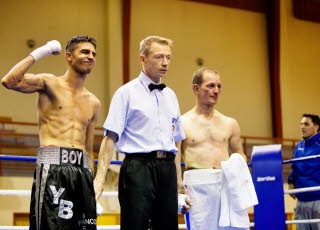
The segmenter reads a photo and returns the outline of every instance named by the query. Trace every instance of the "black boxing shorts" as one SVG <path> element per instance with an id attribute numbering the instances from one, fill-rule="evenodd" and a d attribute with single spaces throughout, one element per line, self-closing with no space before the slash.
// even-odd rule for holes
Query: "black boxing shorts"
<path id="1" fill-rule="evenodd" d="M 37 161 L 32 189 L 30 211 L 30 229 L 34 230 L 69 229 L 89 230 L 96 229 L 96 204 L 93 183 L 93 178 L 88 155 L 85 151 L 79 149 L 51 146 L 49 147 L 40 147 L 38 152 Z"/>

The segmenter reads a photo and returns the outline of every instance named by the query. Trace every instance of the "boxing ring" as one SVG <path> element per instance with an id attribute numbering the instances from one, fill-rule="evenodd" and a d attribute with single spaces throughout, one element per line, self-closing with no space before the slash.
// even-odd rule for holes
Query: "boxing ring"
<path id="1" fill-rule="evenodd" d="M 252 169 L 252 177 L 258 197 L 259 203 L 258 205 L 254 206 L 254 223 L 249 224 L 257 230 L 268 230 L 273 229 L 282 230 L 286 229 L 286 224 L 320 223 L 320 219 L 294 220 L 285 220 L 285 208 L 284 195 L 289 194 L 293 194 L 320 190 L 320 186 L 288 190 L 284 191 L 283 182 L 283 172 L 282 165 L 300 161 L 311 160 L 320 158 L 320 155 L 299 158 L 283 161 L 281 153 L 281 145 L 266 145 L 262 146 L 254 146 L 252 153 L 252 161 L 249 165 Z M 30 190 L 0 190 L 0 196 L 30 196 L 31 192 Z M 23 161 L 35 162 L 37 157 L 31 157 L 0 155 L 0 160 Z M 28 226 L 0 226 L 0 230 L 21 230 L 28 229 Z M 120 225 L 106 225 L 104 226 L 97 226 L 97 229 L 102 230 L 116 230 L 120 229 Z M 103 192 L 102 197 L 118 197 L 118 192 Z M 111 161 L 111 164 L 115 164 L 120 165 L 123 161 Z M 179 224 L 179 229 L 186 229 L 186 225 L 182 224 Z"/>

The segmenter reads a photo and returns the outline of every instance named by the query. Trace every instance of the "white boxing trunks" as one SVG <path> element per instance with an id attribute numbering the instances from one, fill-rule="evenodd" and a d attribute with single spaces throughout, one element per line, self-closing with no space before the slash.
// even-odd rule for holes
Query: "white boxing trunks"
<path id="1" fill-rule="evenodd" d="M 189 230 L 222 230 L 227 229 L 219 227 L 219 221 L 221 206 L 221 193 L 222 171 L 221 169 L 193 169 L 184 172 L 184 183 L 188 189 L 191 200 L 193 205 L 189 212 L 185 216 L 187 226 Z"/>

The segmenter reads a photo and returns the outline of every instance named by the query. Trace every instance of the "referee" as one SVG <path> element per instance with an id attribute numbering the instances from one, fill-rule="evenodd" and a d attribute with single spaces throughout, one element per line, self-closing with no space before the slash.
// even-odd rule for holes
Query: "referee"
<path id="1" fill-rule="evenodd" d="M 111 102 L 107 118 L 104 124 L 105 136 L 102 142 L 100 151 L 96 177 L 94 181 L 96 196 L 96 200 L 100 196 L 108 167 L 115 147 L 118 152 L 126 155 L 120 170 L 119 183 L 119 200 L 121 208 L 121 230 L 146 230 L 150 219 L 153 230 L 178 230 L 177 206 L 177 194 L 185 192 L 181 180 L 180 154 L 177 149 L 176 144 L 185 138 L 181 122 L 179 106 L 175 93 L 161 82 L 162 77 L 166 77 L 171 59 L 171 52 L 172 40 L 157 36 L 150 36 L 141 41 L 139 59 L 142 66 L 142 71 L 138 77 L 119 88 L 114 95 Z M 190 207 L 186 204 L 185 211 Z"/>

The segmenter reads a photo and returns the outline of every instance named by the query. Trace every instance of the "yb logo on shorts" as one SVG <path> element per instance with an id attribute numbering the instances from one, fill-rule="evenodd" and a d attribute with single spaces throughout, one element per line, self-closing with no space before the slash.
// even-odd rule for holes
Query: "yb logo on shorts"
<path id="1" fill-rule="evenodd" d="M 79 149 L 69 148 L 65 148 L 61 147 L 60 150 L 60 164 L 63 165 L 67 164 L 68 165 L 72 165 L 83 166 L 83 151 Z"/>
<path id="2" fill-rule="evenodd" d="M 57 191 L 55 186 L 51 185 L 50 184 L 50 188 L 52 192 L 53 196 L 53 204 L 55 204 L 59 205 L 59 209 L 58 214 L 59 217 L 64 219 L 68 219 L 72 218 L 73 214 L 72 207 L 73 209 L 73 202 L 68 200 L 60 199 L 60 202 L 59 199 L 60 197 L 65 190 L 65 188 L 61 188 Z"/>

